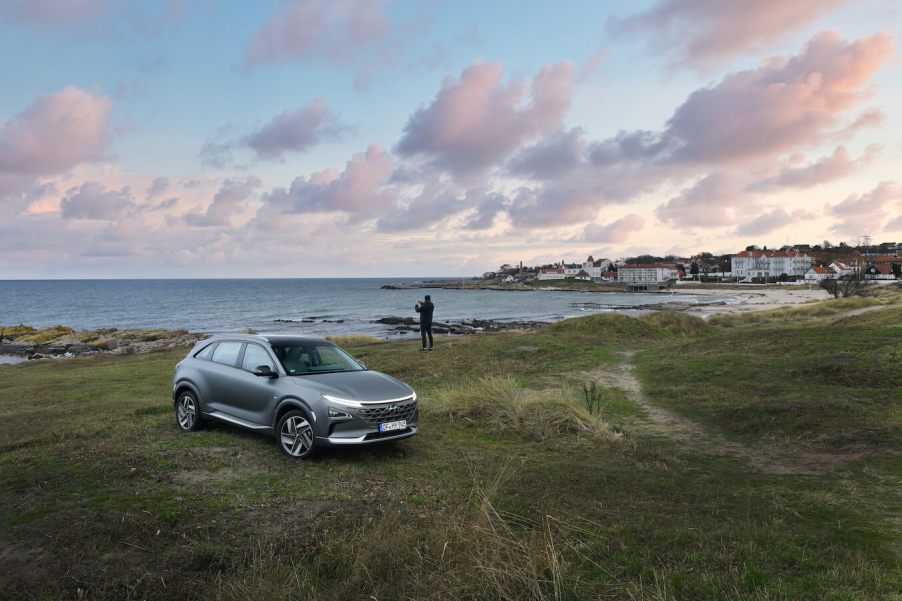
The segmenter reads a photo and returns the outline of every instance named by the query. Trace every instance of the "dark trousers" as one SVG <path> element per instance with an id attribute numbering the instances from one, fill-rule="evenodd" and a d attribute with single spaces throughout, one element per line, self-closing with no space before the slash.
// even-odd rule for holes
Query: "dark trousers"
<path id="1" fill-rule="evenodd" d="M 426 349 L 427 343 L 427 334 L 428 336 L 429 348 L 433 348 L 432 321 L 426 322 L 420 321 L 420 330 L 422 342 L 422 347 Z"/>

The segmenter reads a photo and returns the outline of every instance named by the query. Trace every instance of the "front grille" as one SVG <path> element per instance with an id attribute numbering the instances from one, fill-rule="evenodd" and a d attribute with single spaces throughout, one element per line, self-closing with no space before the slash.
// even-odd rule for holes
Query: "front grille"
<path id="1" fill-rule="evenodd" d="M 368 423 L 373 424 L 403 420 L 411 421 L 417 410 L 417 403 L 414 399 L 377 406 L 368 406 L 357 410 L 357 414 Z"/>

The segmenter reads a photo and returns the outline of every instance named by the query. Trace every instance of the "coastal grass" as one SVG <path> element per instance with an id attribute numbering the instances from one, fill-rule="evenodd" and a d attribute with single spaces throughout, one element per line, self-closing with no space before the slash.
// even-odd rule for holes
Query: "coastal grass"
<path id="1" fill-rule="evenodd" d="M 899 545 L 900 474 L 898 398 L 900 309 L 893 305 L 857 315 L 748 327 L 701 326 L 669 316 L 641 319 L 605 314 L 560 322 L 534 331 L 437 338 L 437 351 L 419 354 L 417 341 L 348 341 L 347 348 L 369 366 L 414 384 L 422 404 L 418 437 L 377 447 L 332 450 L 313 461 L 290 461 L 268 437 L 214 423 L 191 435 L 177 431 L 171 409 L 171 371 L 186 349 L 0 366 L 0 591 L 14 599 L 413 599 L 890 600 L 902 597 Z M 591 370 L 612 370 L 635 360 L 647 400 L 712 431 L 747 443 L 793 449 L 856 446 L 858 459 L 825 471 L 797 474 L 759 473 L 735 455 L 702 453 L 668 436 L 643 434 L 652 417 L 623 391 L 606 385 L 597 415 L 580 405 Z M 588 428 L 545 424 L 544 412 L 583 419 Z M 621 423 L 620 437 L 605 434 L 613 422 Z"/>

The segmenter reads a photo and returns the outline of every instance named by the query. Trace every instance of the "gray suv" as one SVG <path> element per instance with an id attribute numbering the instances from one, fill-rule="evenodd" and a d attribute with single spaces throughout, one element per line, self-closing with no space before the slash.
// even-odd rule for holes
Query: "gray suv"
<path id="1" fill-rule="evenodd" d="M 176 367 L 173 382 L 173 399 L 177 425 L 184 431 L 195 431 L 207 419 L 218 420 L 276 436 L 281 449 L 293 458 L 308 458 L 323 446 L 368 444 L 401 439 L 417 434 L 417 395 L 410 386 L 385 374 L 367 369 L 339 347 L 321 338 L 286 335 L 221 335 L 199 342 Z"/>

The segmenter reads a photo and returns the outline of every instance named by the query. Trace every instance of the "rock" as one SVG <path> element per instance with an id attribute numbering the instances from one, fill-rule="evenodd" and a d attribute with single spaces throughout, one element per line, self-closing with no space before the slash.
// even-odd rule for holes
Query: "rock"
<path id="1" fill-rule="evenodd" d="M 117 349 L 120 343 L 115 339 L 109 339 L 103 340 L 95 344 L 95 347 L 102 350 L 111 351 Z"/>
<path id="2" fill-rule="evenodd" d="M 419 326 L 419 321 L 411 317 L 397 317 L 391 316 L 377 319 L 374 323 L 378 323 L 388 325 L 414 325 Z"/>
<path id="3" fill-rule="evenodd" d="M 77 343 L 66 346 L 66 353 L 81 354 L 90 352 L 94 350 L 89 344 L 83 343 Z"/>
<path id="4" fill-rule="evenodd" d="M 129 477 L 133 477 L 137 476 L 138 472 L 138 469 L 135 467 L 131 467 L 133 468 L 130 468 L 128 473 Z"/>

